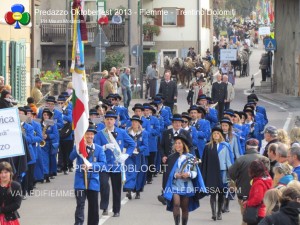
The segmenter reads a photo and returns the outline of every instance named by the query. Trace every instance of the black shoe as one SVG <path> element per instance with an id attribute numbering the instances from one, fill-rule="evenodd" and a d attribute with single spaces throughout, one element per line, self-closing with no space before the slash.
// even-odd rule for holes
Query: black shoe
<path id="1" fill-rule="evenodd" d="M 104 212 L 102 214 L 103 216 L 107 216 L 108 215 L 108 211 L 106 209 L 102 211 Z"/>
<path id="2" fill-rule="evenodd" d="M 128 191 L 126 195 L 126 196 L 130 201 L 132 198 L 132 196 L 131 191 Z"/>
<path id="3" fill-rule="evenodd" d="M 46 180 L 46 183 L 50 183 L 50 180 L 48 176 L 45 180 Z"/>
<path id="4" fill-rule="evenodd" d="M 69 172 L 73 172 L 73 168 L 69 168 Z"/>
<path id="5" fill-rule="evenodd" d="M 22 198 L 22 200 L 26 200 L 27 199 L 26 195 L 23 195 Z"/>
<path id="6" fill-rule="evenodd" d="M 161 195 L 160 195 L 156 198 L 158 198 L 158 202 L 159 201 L 164 205 L 166 205 L 166 201 L 164 197 Z"/>
<path id="7" fill-rule="evenodd" d="M 147 184 L 152 184 L 152 181 L 147 181 Z"/>
<path id="8" fill-rule="evenodd" d="M 68 171 L 64 171 L 64 175 L 68 175 Z"/>
<path id="9" fill-rule="evenodd" d="M 120 213 L 115 213 L 114 212 L 113 217 L 120 217 Z"/>
<path id="10" fill-rule="evenodd" d="M 221 213 L 217 213 L 217 220 L 222 220 L 222 213 L 220 212 Z"/>
<path id="11" fill-rule="evenodd" d="M 135 200 L 136 199 L 140 199 L 140 192 L 136 192 Z"/>
<path id="12" fill-rule="evenodd" d="M 50 179 L 55 179 L 55 177 L 54 176 L 50 176 Z"/>
<path id="13" fill-rule="evenodd" d="M 57 173 L 62 173 L 64 171 L 61 169 L 57 169 Z"/>

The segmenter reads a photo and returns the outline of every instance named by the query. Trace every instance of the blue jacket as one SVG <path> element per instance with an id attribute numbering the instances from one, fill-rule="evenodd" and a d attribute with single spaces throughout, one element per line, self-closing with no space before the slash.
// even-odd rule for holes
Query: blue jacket
<path id="1" fill-rule="evenodd" d="M 242 148 L 240 143 L 239 136 L 234 132 L 233 131 L 232 138 L 230 141 L 228 135 L 226 137 L 226 142 L 230 144 L 231 150 L 233 154 L 234 158 L 234 160 L 235 160 L 241 156 L 244 155 L 244 152 Z"/>
<path id="2" fill-rule="evenodd" d="M 205 119 L 209 121 L 210 123 L 211 128 L 214 128 L 218 122 L 218 111 L 216 109 L 212 108 L 211 109 L 210 107 L 209 112 L 210 113 L 206 114 Z"/>
<path id="3" fill-rule="evenodd" d="M 64 111 L 62 115 L 63 121 L 67 122 L 72 123 L 72 110 L 69 108 L 71 107 L 67 107 Z M 63 139 L 60 140 L 72 140 L 73 138 L 73 130 L 70 135 L 67 137 Z M 71 104 L 67 105 L 69 106 Z"/>
<path id="4" fill-rule="evenodd" d="M 198 139 L 197 143 L 198 153 L 200 157 L 201 159 L 203 154 L 203 153 L 205 146 L 205 145 L 210 138 L 211 133 L 210 122 L 204 119 L 199 119 L 194 126 L 196 128 L 197 132 L 197 139 Z"/>
<path id="5" fill-rule="evenodd" d="M 159 117 L 162 117 L 164 121 L 164 125 L 166 129 L 170 124 L 171 126 L 171 122 L 169 113 L 166 109 L 162 108 L 161 109 L 158 114 L 161 116 Z"/>
<path id="6" fill-rule="evenodd" d="M 120 83 L 122 87 L 122 89 L 126 87 L 126 89 L 130 89 L 131 84 L 130 79 L 130 75 L 124 73 L 120 75 Z"/>
<path id="7" fill-rule="evenodd" d="M 149 119 L 145 118 L 145 119 L 149 121 L 150 125 L 150 132 L 148 132 L 149 134 L 149 152 L 157 152 L 158 148 L 158 138 L 161 133 L 160 132 L 160 127 L 158 119 L 154 116 L 150 116 Z"/>
<path id="8" fill-rule="evenodd" d="M 130 156 L 133 152 L 135 148 L 135 143 L 125 130 L 120 128 L 115 127 L 113 131 L 117 134 L 116 141 L 119 145 L 122 152 L 125 147 L 126 149 L 126 153 Z M 114 154 L 112 149 L 108 149 L 105 151 L 107 163 L 106 164 L 106 171 L 111 172 L 120 172 L 120 163 L 116 161 Z M 94 143 L 99 145 L 102 146 L 109 143 L 107 137 L 106 129 L 105 128 L 99 132 L 99 137 L 98 135 L 96 140 L 94 137 Z"/>
<path id="9" fill-rule="evenodd" d="M 113 109 L 116 110 L 116 114 L 118 115 L 120 120 L 121 126 L 124 125 L 126 125 L 127 122 L 130 118 L 127 117 L 128 113 L 126 116 L 126 112 L 123 108 L 127 109 L 125 107 L 119 106 L 113 106 L 112 110 Z"/>
<path id="10" fill-rule="evenodd" d="M 53 111 L 53 115 L 52 119 L 57 121 L 56 126 L 57 124 L 57 129 L 61 129 L 63 126 L 64 125 L 63 120 L 62 113 L 59 111 L 55 109 Z M 42 119 L 42 115 L 43 109 L 42 107 L 39 111 L 38 115 L 37 117 L 41 119 Z"/>
<path id="11" fill-rule="evenodd" d="M 135 137 L 134 137 L 129 133 L 130 129 L 128 130 L 127 131 L 128 135 L 134 140 L 136 148 L 137 148 L 138 152 L 144 155 L 145 156 L 149 155 L 149 133 L 145 130 L 143 130 L 140 134 Z"/>
<path id="12" fill-rule="evenodd" d="M 99 172 L 106 162 L 106 157 L 104 152 L 101 146 L 95 144 L 94 147 L 94 152 L 90 152 L 89 156 L 87 157 L 88 161 L 92 163 L 92 169 L 88 171 L 87 175 L 88 185 L 88 190 L 99 191 L 100 191 L 100 181 Z M 83 160 L 78 154 L 76 150 L 75 146 L 72 151 L 69 158 L 73 161 L 76 157 L 77 158 L 76 163 L 76 168 L 74 184 L 74 189 L 78 190 L 82 190 L 87 188 L 85 186 L 84 175 L 84 171 L 80 169 L 82 168 L 80 167 L 83 163 L 84 164 Z"/>
<path id="13" fill-rule="evenodd" d="M 27 162 L 27 164 L 32 164 L 36 163 L 37 155 L 32 145 L 34 142 L 34 131 L 33 127 L 29 124 L 27 123 L 23 123 L 23 127 L 25 131 L 25 136 L 28 146 L 29 151 L 31 156 L 31 161 Z"/>
<path id="14" fill-rule="evenodd" d="M 53 125 L 48 127 L 46 131 L 46 133 L 47 137 L 45 141 L 50 144 L 50 149 L 47 150 L 51 151 L 51 153 L 52 155 L 57 153 L 58 152 L 59 142 L 59 134 L 56 123 Z M 49 145 L 44 146 L 46 147 Z M 43 131 L 43 128 L 42 129 Z"/>
<path id="15" fill-rule="evenodd" d="M 234 163 L 234 158 L 233 154 L 231 150 L 230 144 L 229 144 L 226 142 L 220 142 L 218 148 L 218 155 L 220 166 L 222 180 L 223 184 L 227 184 L 228 183 L 228 179 L 227 172 L 224 171 L 228 171 L 229 167 Z"/>
<path id="16" fill-rule="evenodd" d="M 38 159 L 38 151 L 40 151 L 40 143 L 43 139 L 42 132 L 42 128 L 40 124 L 41 123 L 35 122 L 37 121 L 32 121 L 30 125 L 33 127 L 34 133 L 33 141 L 32 146 L 35 153 Z"/>
<path id="17" fill-rule="evenodd" d="M 298 181 L 300 181 L 300 166 L 296 167 L 293 169 L 293 172 L 297 174 L 298 178 Z"/>
<path id="18" fill-rule="evenodd" d="M 256 111 L 260 113 L 264 116 L 264 119 L 267 125 L 268 122 L 268 117 L 267 119 L 266 109 L 262 106 L 256 106 Z"/>
<path id="19" fill-rule="evenodd" d="M 165 105 L 161 107 L 164 109 L 168 112 L 169 116 L 169 120 L 171 121 L 173 117 L 173 115 L 170 107 L 169 106 L 165 106 Z"/>

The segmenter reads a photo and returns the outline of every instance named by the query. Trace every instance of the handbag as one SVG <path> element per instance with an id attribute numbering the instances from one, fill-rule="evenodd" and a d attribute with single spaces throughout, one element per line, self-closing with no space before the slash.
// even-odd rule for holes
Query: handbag
<path id="1" fill-rule="evenodd" d="M 249 224 L 252 223 L 257 223 L 258 219 L 258 211 L 261 205 L 261 204 L 255 207 L 246 207 L 246 208 L 243 215 L 243 220 L 244 222 Z"/>

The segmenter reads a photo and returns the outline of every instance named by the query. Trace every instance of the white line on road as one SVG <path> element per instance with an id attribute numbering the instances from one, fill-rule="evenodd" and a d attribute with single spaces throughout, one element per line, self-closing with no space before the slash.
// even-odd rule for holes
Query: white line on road
<path id="1" fill-rule="evenodd" d="M 292 119 L 293 113 L 290 112 L 288 117 L 284 125 L 283 129 L 286 131 L 288 131 L 289 125 Z"/>
<path id="2" fill-rule="evenodd" d="M 103 225 L 108 219 L 112 217 L 113 216 L 107 215 L 109 216 L 102 216 L 99 221 L 99 225 Z M 126 196 L 121 202 L 121 205 L 125 205 L 129 200 Z M 134 199 L 136 194 L 134 193 L 132 193 L 132 198 Z M 107 212 L 112 213 L 112 209 L 111 209 Z"/>
<path id="3" fill-rule="evenodd" d="M 253 76 L 257 76 L 260 72 L 260 70 L 258 71 L 254 74 L 253 75 Z"/>

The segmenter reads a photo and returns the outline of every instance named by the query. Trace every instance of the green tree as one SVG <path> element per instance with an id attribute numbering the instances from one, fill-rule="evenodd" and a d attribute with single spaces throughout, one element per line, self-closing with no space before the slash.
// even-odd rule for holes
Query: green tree
<path id="1" fill-rule="evenodd" d="M 245 17 L 250 16 L 250 14 L 255 8 L 257 1 L 258 0 L 227 0 L 225 6 L 226 9 L 231 10 L 233 9 L 236 10 L 236 14 L 240 16 Z"/>
<path id="2" fill-rule="evenodd" d="M 122 53 L 116 52 L 118 53 L 115 53 L 107 54 L 105 60 L 102 64 L 102 71 L 104 70 L 111 71 L 109 70 L 113 67 L 119 67 L 124 63 L 125 55 Z M 99 71 L 99 63 L 98 61 L 94 68 L 95 71 Z"/>

